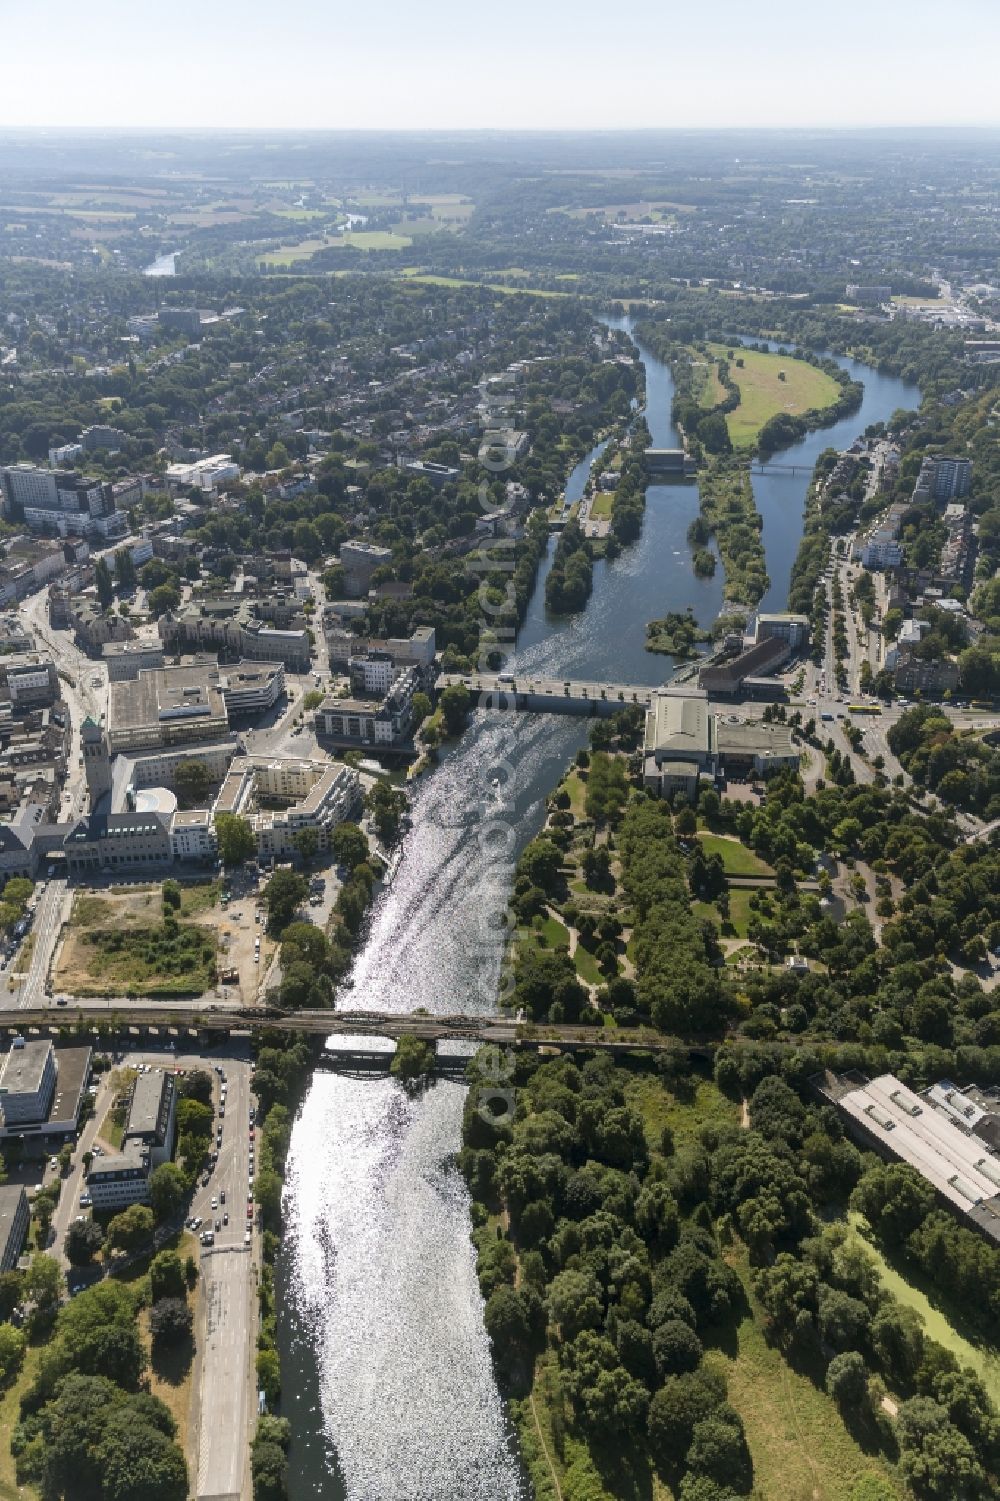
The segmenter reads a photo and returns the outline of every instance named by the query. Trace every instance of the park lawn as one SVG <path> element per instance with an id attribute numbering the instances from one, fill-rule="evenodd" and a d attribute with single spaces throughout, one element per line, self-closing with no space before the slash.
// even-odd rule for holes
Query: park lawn
<path id="1" fill-rule="evenodd" d="M 904 1494 L 892 1470 L 876 1456 L 865 1452 L 846 1429 L 832 1399 L 806 1376 L 794 1370 L 764 1336 L 760 1313 L 749 1291 L 750 1276 L 746 1254 L 741 1250 L 730 1258 L 745 1286 L 750 1306 L 736 1327 L 736 1354 L 725 1354 L 729 1401 L 742 1417 L 753 1462 L 755 1495 L 775 1501 L 849 1501 L 856 1484 L 867 1475 L 878 1476 L 898 1497 Z"/>
<path id="2" fill-rule="evenodd" d="M 694 369 L 694 394 L 699 405 L 706 408 L 711 408 L 725 400 L 728 394 L 719 378 L 717 361 L 690 347 L 687 351 L 691 359 Z"/>
<path id="3" fill-rule="evenodd" d="M 735 447 L 750 447 L 755 443 L 761 429 L 768 420 L 779 413 L 801 414 L 807 411 L 832 406 L 841 394 L 841 387 L 833 378 L 805 361 L 789 356 L 740 348 L 737 353 L 744 362 L 743 369 L 731 362 L 730 375 L 740 391 L 740 404 L 726 417 L 730 438 Z M 718 358 L 727 356 L 727 346 L 713 343 L 708 349 Z M 779 380 L 779 372 L 785 372 L 785 381 Z"/>
<path id="4" fill-rule="evenodd" d="M 571 810 L 575 818 L 579 819 L 585 817 L 585 804 L 586 788 L 578 772 L 574 770 L 563 779 L 560 790 L 565 790 L 569 793 Z"/>
<path id="5" fill-rule="evenodd" d="M 5 1388 L 0 1396 L 0 1434 L 4 1435 L 0 1446 L 0 1501 L 26 1501 L 39 1495 L 33 1486 L 17 1484 L 15 1462 L 10 1450 L 10 1438 L 20 1418 L 19 1404 L 21 1398 L 33 1380 L 47 1341 L 34 1345 L 29 1344 L 21 1370 L 16 1379 Z"/>
<path id="6" fill-rule="evenodd" d="M 589 985 L 600 986 L 605 983 L 605 977 L 592 953 L 578 943 L 573 956 L 577 971 L 582 980 Z"/>
<path id="7" fill-rule="evenodd" d="M 738 938 L 743 939 L 747 938 L 750 913 L 749 899 L 752 892 L 746 889 L 736 888 L 729 891 L 730 917 L 724 921 L 716 904 L 709 902 L 695 901 L 691 904 L 694 915 L 701 919 L 706 919 L 716 924 L 720 929 L 720 936 L 724 938 Z"/>
<path id="8" fill-rule="evenodd" d="M 544 940 L 544 945 L 549 948 L 556 949 L 569 949 L 569 932 L 565 925 L 557 919 L 547 915 L 536 929 Z"/>
<path id="9" fill-rule="evenodd" d="M 647 1141 L 652 1149 L 658 1150 L 664 1125 L 670 1127 L 676 1144 L 692 1139 L 707 1125 L 719 1129 L 738 1124 L 740 1116 L 740 1106 L 726 1097 L 706 1074 L 693 1071 L 677 1093 L 672 1092 L 661 1080 L 651 1075 L 636 1076 L 626 1087 L 627 1103 L 641 1115 Z"/>
<path id="10" fill-rule="evenodd" d="M 927 1335 L 953 1353 L 962 1365 L 970 1365 L 983 1382 L 995 1404 L 1000 1405 L 1000 1350 L 982 1340 L 957 1309 L 948 1309 L 936 1302 L 932 1302 L 915 1280 L 906 1276 L 886 1259 L 880 1248 L 865 1236 L 866 1223 L 862 1216 L 852 1213 L 849 1218 L 853 1233 L 875 1263 L 881 1283 L 900 1303 L 911 1308 L 919 1315 Z"/>
<path id="11" fill-rule="evenodd" d="M 606 519 L 611 517 L 613 501 L 613 495 L 605 490 L 594 497 L 590 507 L 590 515 L 592 519 Z"/>
<path id="12" fill-rule="evenodd" d="M 773 874 L 772 869 L 756 855 L 734 838 L 699 831 L 697 837 L 701 840 L 705 855 L 718 854 L 722 857 L 724 871 L 727 876 L 769 876 Z"/>

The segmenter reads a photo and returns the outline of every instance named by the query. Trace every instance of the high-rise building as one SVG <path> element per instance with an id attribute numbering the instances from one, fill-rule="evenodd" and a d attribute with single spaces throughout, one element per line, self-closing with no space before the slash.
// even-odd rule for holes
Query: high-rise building
<path id="1" fill-rule="evenodd" d="M 100 725 L 88 716 L 81 725 L 81 738 L 85 772 L 92 810 L 104 795 L 110 793 L 112 784 L 111 761 L 107 737 Z"/>

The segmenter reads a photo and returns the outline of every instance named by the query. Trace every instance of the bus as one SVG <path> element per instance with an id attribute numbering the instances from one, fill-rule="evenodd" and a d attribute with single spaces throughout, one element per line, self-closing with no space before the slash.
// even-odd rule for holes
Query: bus
<path id="1" fill-rule="evenodd" d="M 848 704 L 848 710 L 851 714 L 880 715 L 883 713 L 881 706 L 869 704 Z"/>

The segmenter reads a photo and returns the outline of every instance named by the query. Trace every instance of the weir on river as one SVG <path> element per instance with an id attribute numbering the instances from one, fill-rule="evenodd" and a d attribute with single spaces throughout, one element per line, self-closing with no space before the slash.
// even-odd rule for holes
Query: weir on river
<path id="1" fill-rule="evenodd" d="M 464 1086 L 444 1079 L 414 1099 L 389 1077 L 359 1080 L 322 1072 L 316 1075 L 294 1129 L 286 1176 L 286 1232 L 277 1275 L 285 1415 L 291 1421 L 290 1493 L 340 1501 L 525 1501 L 528 1495 L 491 1367 L 470 1233 L 469 1198 L 452 1159 L 460 1144 Z M 517 855 L 542 824 L 546 797 L 589 732 L 586 718 L 478 714 L 460 742 L 414 790 L 411 830 L 395 879 L 376 905 L 367 944 L 355 963 L 345 1006 L 383 1011 L 490 1013 L 495 1010 L 505 914 Z M 554 545 L 543 563 L 509 671 L 536 677 L 658 685 L 667 676 L 668 660 L 645 652 L 646 621 L 691 606 L 700 625 L 710 626 L 722 606 L 722 569 L 711 580 L 694 576 L 685 533 L 698 511 L 698 488 L 650 485 L 641 538 L 612 562 L 595 565 L 593 594 L 583 613 L 555 621 L 544 612 L 544 585 Z M 762 607 L 782 608 L 801 531 L 803 502 L 814 459 L 825 446 L 845 447 L 868 425 L 918 401 L 915 389 L 845 360 L 840 363 L 867 383 L 861 410 L 833 427 L 809 434 L 779 459 L 802 471 L 753 477 L 772 585 Z M 641 349 L 647 369 L 647 418 L 654 447 L 679 447 L 669 416 L 674 387 L 667 367 Z M 592 455 L 569 476 L 567 498 L 581 497 Z"/>

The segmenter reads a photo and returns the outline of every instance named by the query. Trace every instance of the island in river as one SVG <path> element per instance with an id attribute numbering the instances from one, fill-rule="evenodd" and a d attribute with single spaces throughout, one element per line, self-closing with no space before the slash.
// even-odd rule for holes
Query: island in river
<path id="1" fill-rule="evenodd" d="M 696 649 L 697 645 L 712 639 L 712 632 L 699 626 L 689 605 L 685 612 L 668 612 L 663 618 L 651 620 L 646 627 L 646 650 L 671 656 L 683 660 L 691 659 L 699 654 Z"/>

